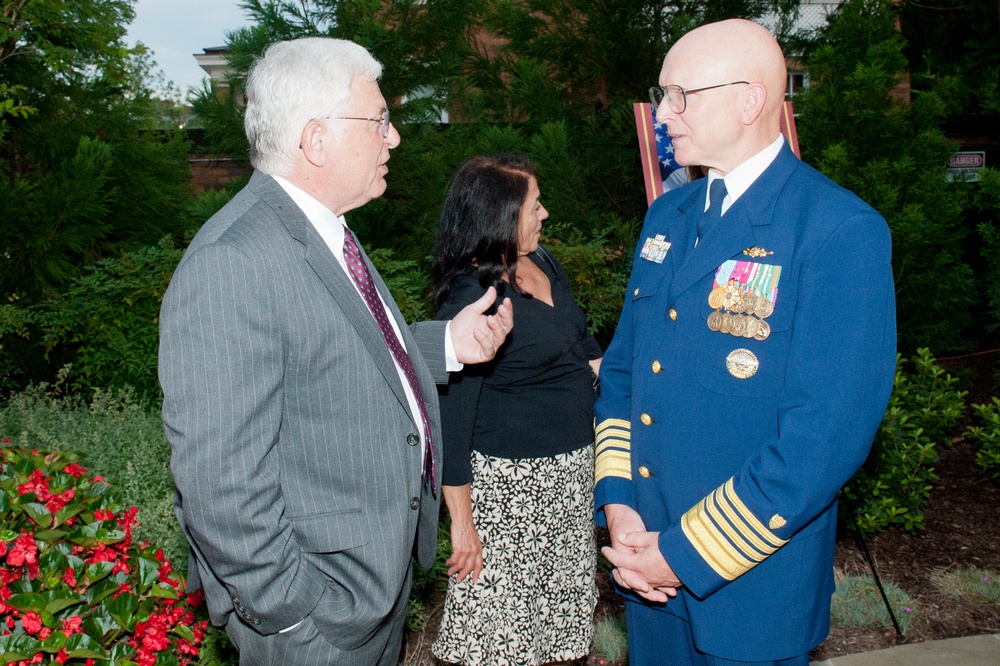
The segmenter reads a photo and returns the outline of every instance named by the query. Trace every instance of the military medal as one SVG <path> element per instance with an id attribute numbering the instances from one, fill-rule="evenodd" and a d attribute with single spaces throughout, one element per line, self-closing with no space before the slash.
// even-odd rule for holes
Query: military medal
<path id="1" fill-rule="evenodd" d="M 717 287 L 709 294 L 708 301 L 709 306 L 715 310 L 719 309 L 724 305 L 726 297 L 726 290 L 721 287 Z"/>
<path id="2" fill-rule="evenodd" d="M 750 351 L 742 347 L 731 352 L 726 358 L 726 365 L 727 369 L 732 376 L 738 379 L 744 380 L 753 376 L 757 371 L 759 367 L 759 362 L 756 356 Z"/>
<path id="3" fill-rule="evenodd" d="M 772 328 L 763 320 L 773 314 L 777 297 L 782 266 L 731 259 L 720 265 L 716 272 L 713 287 L 708 296 L 708 304 L 714 311 L 708 316 L 706 323 L 711 331 L 725 333 L 741 338 L 763 341 L 769 337 Z M 774 254 L 762 248 L 752 247 L 742 253 L 756 258 Z"/>
<path id="4" fill-rule="evenodd" d="M 738 315 L 733 318 L 730 333 L 735 337 L 742 337 L 746 329 L 746 317 L 743 315 Z"/>
<path id="5" fill-rule="evenodd" d="M 763 320 L 768 317 L 773 313 L 774 307 L 771 301 L 764 297 L 759 297 L 755 306 L 754 313 Z"/>

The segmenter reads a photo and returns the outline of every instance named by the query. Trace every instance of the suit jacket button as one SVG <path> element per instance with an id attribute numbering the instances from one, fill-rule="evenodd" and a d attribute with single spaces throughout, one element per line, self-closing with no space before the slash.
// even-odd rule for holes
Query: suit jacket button
<path id="1" fill-rule="evenodd" d="M 418 434 L 414 433 L 410 433 L 406 438 L 406 442 L 411 446 L 415 446 L 419 444 L 420 439 Z"/>
<path id="2" fill-rule="evenodd" d="M 638 288 L 636 288 L 633 293 L 635 295 L 633 296 L 638 296 L 640 292 L 640 289 Z"/>
<path id="3" fill-rule="evenodd" d="M 668 311 L 668 314 L 671 320 L 676 321 L 677 319 L 677 312 L 675 308 L 671 307 Z"/>
<path id="4" fill-rule="evenodd" d="M 648 426 L 652 424 L 653 420 L 650 415 L 646 413 L 642 413 L 640 416 L 640 420 L 644 425 Z"/>
<path id="5" fill-rule="evenodd" d="M 652 364 L 652 370 L 654 374 L 658 374 L 662 369 L 662 366 L 659 360 L 654 360 Z"/>
<path id="6" fill-rule="evenodd" d="M 644 478 L 649 478 L 651 473 L 650 472 L 648 468 L 644 466 L 638 466 L 638 474 Z"/>
<path id="7" fill-rule="evenodd" d="M 410 501 L 409 505 L 412 510 L 416 510 L 418 509 L 420 505 L 420 501 L 418 497 L 413 497 Z"/>

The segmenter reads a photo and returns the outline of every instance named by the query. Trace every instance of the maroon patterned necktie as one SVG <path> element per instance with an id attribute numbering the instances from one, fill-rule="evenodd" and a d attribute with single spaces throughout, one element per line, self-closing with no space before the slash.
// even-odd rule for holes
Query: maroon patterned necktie
<path id="1" fill-rule="evenodd" d="M 362 258 L 361 253 L 352 233 L 345 225 L 344 256 L 348 270 L 373 316 L 394 359 L 403 371 L 417 402 L 424 432 L 425 446 L 423 480 L 425 487 L 429 484 L 432 494 L 436 497 L 435 465 L 430 426 L 422 393 L 411 359 L 400 342 L 388 318 L 385 307 L 380 298 L 368 269 Z"/>

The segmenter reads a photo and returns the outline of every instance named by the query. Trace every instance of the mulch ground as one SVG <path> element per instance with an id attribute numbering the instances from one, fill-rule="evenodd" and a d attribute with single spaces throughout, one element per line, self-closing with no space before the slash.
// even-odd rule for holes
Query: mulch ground
<path id="1" fill-rule="evenodd" d="M 932 579 L 943 571 L 954 569 L 981 568 L 1000 575 L 1000 481 L 986 478 L 975 464 L 976 449 L 972 443 L 956 438 L 954 445 L 942 449 L 935 470 L 940 478 L 935 484 L 924 517 L 925 529 L 916 535 L 893 529 L 886 531 L 866 542 L 881 580 L 895 583 L 916 601 L 911 625 L 905 636 L 897 636 L 893 629 L 833 627 L 827 640 L 811 653 L 811 660 L 823 660 L 846 654 L 882 649 L 907 643 L 1000 632 L 1000 606 L 957 601 L 936 588 Z M 995 391 L 993 379 L 998 353 L 994 352 L 938 361 L 950 372 L 972 374 L 968 404 L 987 402 Z M 429 646 L 438 630 L 442 597 L 423 632 L 408 632 L 401 664 L 412 666 L 441 664 L 430 653 Z M 837 543 L 836 568 L 845 575 L 870 575 L 869 566 L 857 542 L 845 534 Z M 610 587 L 606 576 L 599 576 L 600 599 L 596 617 L 623 612 L 623 603 Z M 598 529 L 598 546 L 607 544 L 607 531 Z M 597 664 L 597 659 L 583 659 L 580 664 Z"/>

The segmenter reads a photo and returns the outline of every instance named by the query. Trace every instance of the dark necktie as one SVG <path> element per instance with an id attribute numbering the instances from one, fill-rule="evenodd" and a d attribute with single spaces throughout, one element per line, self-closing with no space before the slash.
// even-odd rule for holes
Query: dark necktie
<path id="1" fill-rule="evenodd" d="M 406 378 L 417 402 L 424 432 L 425 444 L 423 479 L 425 487 L 429 484 L 432 494 L 436 495 L 435 465 L 430 426 L 420 385 L 410 358 L 400 342 L 388 318 L 385 307 L 381 300 L 352 232 L 345 227 L 344 256 L 348 269 L 376 322 L 390 351 Z"/>
<path id="2" fill-rule="evenodd" d="M 718 178 L 711 183 L 709 194 L 710 205 L 708 209 L 699 220 L 697 230 L 699 242 L 707 234 L 717 221 L 721 218 L 723 202 L 727 194 L 727 190 L 724 179 Z"/>

